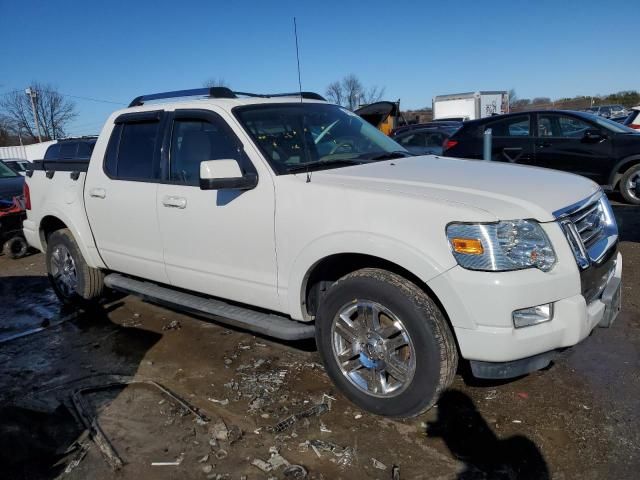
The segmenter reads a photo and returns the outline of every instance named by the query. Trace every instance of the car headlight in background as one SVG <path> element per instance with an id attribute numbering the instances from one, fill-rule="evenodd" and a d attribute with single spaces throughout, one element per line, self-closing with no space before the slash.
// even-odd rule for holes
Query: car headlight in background
<path id="1" fill-rule="evenodd" d="M 492 271 L 505 271 L 529 268 L 537 268 L 545 272 L 550 270 L 556 262 L 556 256 L 552 246 L 546 234 L 538 222 L 531 220 L 515 220 L 481 224 L 473 224 L 453 223 L 448 225 L 446 232 L 453 254 L 460 266 L 471 270 Z"/>

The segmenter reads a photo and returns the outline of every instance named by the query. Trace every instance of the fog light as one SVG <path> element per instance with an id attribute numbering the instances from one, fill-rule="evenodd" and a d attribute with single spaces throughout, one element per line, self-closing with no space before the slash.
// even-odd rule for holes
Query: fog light
<path id="1" fill-rule="evenodd" d="M 515 328 L 518 328 L 535 325 L 552 320 L 553 316 L 553 303 L 552 303 L 516 310 L 512 314 L 513 321 Z"/>

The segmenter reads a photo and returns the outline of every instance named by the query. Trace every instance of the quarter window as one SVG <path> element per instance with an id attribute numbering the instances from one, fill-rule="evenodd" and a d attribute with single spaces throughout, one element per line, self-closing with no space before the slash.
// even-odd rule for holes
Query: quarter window
<path id="1" fill-rule="evenodd" d="M 492 129 L 492 135 L 495 137 L 521 137 L 530 135 L 530 118 L 527 114 L 522 116 L 514 117 L 487 124 L 485 129 Z"/>

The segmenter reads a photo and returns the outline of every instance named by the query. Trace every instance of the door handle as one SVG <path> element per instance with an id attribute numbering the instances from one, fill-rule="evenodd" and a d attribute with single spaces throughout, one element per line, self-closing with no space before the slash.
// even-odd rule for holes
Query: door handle
<path id="1" fill-rule="evenodd" d="M 106 190 L 102 188 L 94 188 L 89 191 L 89 195 L 94 198 L 98 198 L 103 199 L 106 197 Z"/>
<path id="2" fill-rule="evenodd" d="M 542 142 L 535 145 L 539 148 L 543 148 L 550 147 L 552 144 L 548 142 Z"/>
<path id="3" fill-rule="evenodd" d="M 165 207 L 182 209 L 186 208 L 187 202 L 186 198 L 180 197 L 170 196 L 166 196 L 162 199 L 162 203 Z"/>

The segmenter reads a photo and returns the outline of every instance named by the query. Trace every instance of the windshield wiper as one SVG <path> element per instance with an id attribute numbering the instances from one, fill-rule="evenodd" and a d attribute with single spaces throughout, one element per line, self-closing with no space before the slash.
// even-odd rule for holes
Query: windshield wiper
<path id="1" fill-rule="evenodd" d="M 380 160 L 387 160 L 391 159 L 408 157 L 413 156 L 409 152 L 405 151 L 393 151 L 391 152 L 384 152 L 370 156 L 363 156 L 362 158 L 373 161 Z"/>
<path id="2" fill-rule="evenodd" d="M 300 172 L 311 171 L 323 168 L 329 166 L 344 166 L 359 165 L 363 163 L 362 161 L 353 159 L 332 159 L 330 160 L 312 162 L 295 165 L 287 167 L 287 173 L 293 173 Z"/>

